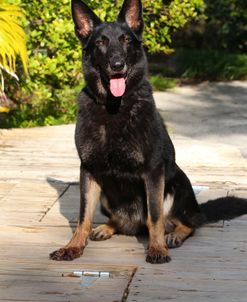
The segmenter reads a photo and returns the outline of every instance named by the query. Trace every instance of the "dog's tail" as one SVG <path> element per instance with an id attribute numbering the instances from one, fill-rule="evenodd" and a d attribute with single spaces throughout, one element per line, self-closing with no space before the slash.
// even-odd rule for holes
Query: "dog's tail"
<path id="1" fill-rule="evenodd" d="M 233 196 L 227 196 L 229 197 L 224 197 L 213 200 L 210 200 L 205 203 L 199 205 L 202 214 L 203 214 L 204 218 L 201 224 L 216 222 L 220 220 L 230 220 L 243 215 L 247 213 L 247 199 L 235 197 Z"/>

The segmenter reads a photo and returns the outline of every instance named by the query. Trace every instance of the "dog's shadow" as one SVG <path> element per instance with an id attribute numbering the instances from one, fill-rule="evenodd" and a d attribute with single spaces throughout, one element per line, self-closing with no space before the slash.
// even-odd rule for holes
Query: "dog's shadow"
<path id="1" fill-rule="evenodd" d="M 58 202 L 57 206 L 59 207 L 59 211 L 62 216 L 59 220 L 69 224 L 70 227 L 73 233 L 74 232 L 78 219 L 80 207 L 80 193 L 79 182 L 67 182 L 49 177 L 46 182 L 53 188 L 57 191 L 58 198 L 57 202 Z M 100 204 L 99 202 L 95 212 L 93 223 L 94 227 L 107 222 L 108 218 L 102 213 L 100 208 Z M 147 249 L 147 240 L 148 236 L 145 231 L 143 234 L 136 236 L 138 242 L 142 244 Z M 50 219 L 52 224 L 52 217 L 48 218 Z M 57 217 L 57 211 L 56 214 Z"/>
<path id="2" fill-rule="evenodd" d="M 67 182 L 49 177 L 47 180 L 48 184 L 57 191 L 58 198 L 57 203 L 58 203 L 59 211 L 62 216 L 60 221 L 64 221 L 64 217 L 66 223 L 68 222 L 71 229 L 74 230 L 77 223 L 79 214 L 80 206 L 80 193 L 79 182 Z M 101 212 L 100 208 L 100 204 L 98 204 L 95 213 L 93 221 L 94 225 L 98 225 L 106 222 L 107 218 Z"/>

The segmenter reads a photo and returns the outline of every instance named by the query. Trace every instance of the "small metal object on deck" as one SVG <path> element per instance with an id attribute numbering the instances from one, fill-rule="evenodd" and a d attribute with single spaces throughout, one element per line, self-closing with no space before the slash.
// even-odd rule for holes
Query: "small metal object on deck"
<path id="1" fill-rule="evenodd" d="M 210 188 L 207 186 L 193 185 L 192 187 L 195 194 L 196 195 L 197 195 L 201 192 L 205 190 L 207 190 Z"/>
<path id="2" fill-rule="evenodd" d="M 72 274 L 72 276 L 76 277 L 80 277 L 82 281 L 81 284 L 82 287 L 88 287 L 92 285 L 95 281 L 99 279 L 103 279 L 110 278 L 110 274 L 109 272 L 99 271 L 74 271 Z"/>

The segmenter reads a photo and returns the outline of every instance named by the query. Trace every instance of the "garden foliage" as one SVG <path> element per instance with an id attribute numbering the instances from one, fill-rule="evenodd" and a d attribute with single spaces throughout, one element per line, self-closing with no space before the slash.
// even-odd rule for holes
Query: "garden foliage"
<path id="1" fill-rule="evenodd" d="M 8 94 L 17 104 L 19 110 L 15 111 L 10 118 L 11 125 L 16 126 L 28 126 L 54 124 L 73 121 L 76 114 L 75 96 L 83 84 L 83 79 L 81 71 L 81 49 L 79 43 L 75 37 L 73 26 L 71 19 L 70 4 L 70 0 L 8 0 L 9 2 L 19 4 L 26 11 L 26 22 L 25 26 L 27 31 L 28 37 L 29 77 L 22 76 L 18 85 L 11 83 L 8 88 Z M 171 52 L 170 46 L 172 33 L 182 27 L 189 21 L 197 18 L 204 8 L 203 0 L 157 0 L 153 1 L 147 0 L 143 0 L 145 25 L 144 44 L 149 52 Z M 86 2 L 103 20 L 110 21 L 115 19 L 123 1 L 107 0 L 87 0 Z"/>
<path id="2" fill-rule="evenodd" d="M 207 20 L 206 26 L 204 34 L 204 45 L 211 48 L 216 49 L 222 49 L 226 51 L 235 52 L 239 52 L 246 53 L 247 49 L 247 0 L 205 0 L 206 6 L 207 6 L 206 10 Z"/>
<path id="3" fill-rule="evenodd" d="M 9 98 L 15 102 L 17 108 L 7 115 L 5 126 L 15 126 L 20 127 L 66 123 L 74 121 L 76 113 L 76 96 L 83 85 L 83 78 L 81 70 L 81 48 L 74 34 L 73 24 L 71 20 L 70 0 L 0 0 L 0 3 L 5 3 L 18 5 L 25 11 L 26 19 L 24 25 L 28 38 L 27 44 L 29 61 L 28 69 L 29 73 L 28 78 L 23 72 L 20 59 L 17 65 L 18 82 L 8 77 L 5 86 L 5 90 Z M 246 78 L 246 57 L 245 53 L 247 49 L 246 37 L 247 33 L 247 11 L 246 0 L 203 0 L 178 0 L 143 0 L 145 25 L 144 44 L 150 54 L 161 52 L 169 54 L 172 50 L 172 45 L 185 46 L 197 45 L 201 49 L 199 52 L 187 51 L 178 52 L 176 56 L 176 64 L 183 76 L 193 78 L 221 80 Z M 86 0 L 85 2 L 100 16 L 102 20 L 111 21 L 115 19 L 122 4 L 122 0 Z M 152 83 L 158 90 L 176 84 L 162 79 L 158 74 L 151 78 Z M 204 11 L 207 18 L 202 18 L 200 23 L 194 23 L 189 27 L 191 31 L 198 29 L 197 36 L 188 36 L 181 29 L 192 20 L 197 20 L 199 16 L 203 16 Z M 228 54 L 229 51 L 244 53 L 242 54 Z M 182 32 L 176 36 L 175 32 Z M 164 68 L 162 64 L 158 68 Z"/>
<path id="4" fill-rule="evenodd" d="M 16 60 L 17 56 L 19 56 L 23 66 L 24 71 L 27 73 L 27 61 L 26 40 L 26 36 L 24 31 L 21 25 L 21 20 L 23 17 L 23 12 L 18 6 L 9 4 L 4 0 L 0 0 L 0 112 L 8 112 L 8 108 L 4 104 L 7 100 L 4 91 L 4 78 L 7 74 L 12 77 L 18 80 L 18 77 L 16 73 Z"/>

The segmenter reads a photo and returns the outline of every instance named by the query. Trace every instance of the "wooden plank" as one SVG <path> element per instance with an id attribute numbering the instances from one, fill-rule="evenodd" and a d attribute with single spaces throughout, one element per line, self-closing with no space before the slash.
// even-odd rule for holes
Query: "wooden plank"
<path id="1" fill-rule="evenodd" d="M 68 185 L 61 183 L 57 183 L 52 186 L 46 182 L 35 182 L 29 183 L 21 182 L 13 187 L 11 191 L 1 199 L 0 208 L 0 224 L 7 225 L 5 224 L 31 223 L 38 222 L 52 206 L 63 192 L 67 189 Z"/>
<path id="2" fill-rule="evenodd" d="M 246 228 L 238 229 L 240 228 L 233 229 L 230 225 L 223 228 L 213 229 L 209 227 L 201 228 L 194 237 L 190 238 L 181 248 L 170 251 L 173 260 L 170 264 L 154 267 L 146 265 L 139 268 L 130 285 L 128 301 L 161 301 L 172 300 L 184 302 L 195 301 L 241 301 L 245 301 L 247 292 L 246 286 L 247 276 L 247 251 Z"/>
<path id="3" fill-rule="evenodd" d="M 40 274 L 37 270 L 35 275 L 33 271 L 31 273 L 27 270 L 19 271 L 17 275 L 13 274 L 4 274 L 0 273 L 0 283 L 1 301 L 15 300 L 24 301 L 69 301 L 87 301 L 92 302 L 100 301 L 104 302 L 113 301 L 120 301 L 128 284 L 130 278 L 135 270 L 135 267 L 121 267 L 105 266 L 104 271 L 110 272 L 110 278 L 100 278 L 85 288 L 83 278 L 75 278 L 69 277 L 68 270 L 65 273 L 62 268 L 61 271 L 51 275 L 49 271 L 46 271 L 46 274 Z M 91 270 L 95 270 L 97 267 L 87 265 L 87 269 Z M 85 269 L 82 266 L 81 269 Z M 42 288 L 40 285 L 42 282 Z"/>
<path id="4" fill-rule="evenodd" d="M 13 189 L 15 185 L 14 183 L 0 182 L 0 202 L 1 204 L 1 200 Z"/>
<path id="5" fill-rule="evenodd" d="M 70 226 L 74 226 L 77 222 L 79 214 L 80 202 L 80 197 L 79 184 L 74 184 L 69 186 L 69 187 L 63 195 L 57 201 L 47 214 L 42 220 L 42 225 L 51 225 L 55 226 L 60 225 L 66 225 L 70 224 Z M 107 217 L 102 214 L 101 215 L 100 204 L 98 204 L 94 217 L 94 224 L 99 224 L 107 222 Z"/>
<path id="6" fill-rule="evenodd" d="M 228 190 L 224 189 L 209 189 L 211 188 L 203 190 L 197 195 L 198 201 L 199 203 L 203 203 L 211 199 L 211 200 L 214 199 L 221 197 L 223 197 L 227 196 L 228 192 Z"/>
<path id="7" fill-rule="evenodd" d="M 74 142 L 74 125 L 66 125 L 68 126 L 54 127 L 45 127 L 30 129 L 0 130 L 0 179 L 8 181 L 13 180 L 32 180 L 37 179 L 44 180 L 50 177 L 59 180 L 74 181 L 78 181 L 79 175 L 79 158 L 78 158 Z"/>
<path id="8" fill-rule="evenodd" d="M 0 301 L 86 301 L 121 301 L 128 285 L 129 292 L 128 301 L 162 301 L 171 300 L 185 302 L 189 301 L 246 302 L 247 243 L 246 238 L 247 215 L 230 222 L 222 222 L 201 228 L 178 249 L 169 250 L 172 260 L 169 264 L 153 265 L 144 262 L 148 243 L 148 236 L 132 237 L 117 235 L 109 240 L 101 242 L 93 242 L 89 240 L 82 256 L 72 262 L 58 262 L 49 260 L 49 253 L 66 244 L 70 239 L 76 223 L 79 207 L 79 188 L 78 183 L 79 163 L 74 144 L 74 125 L 67 126 L 5 131 L 0 131 L 0 242 Z M 219 167 L 205 166 L 197 162 L 193 167 L 186 159 L 182 164 L 194 183 L 210 187 L 198 195 L 199 202 L 203 202 L 233 193 L 238 196 L 246 197 L 246 167 L 239 161 L 228 166 L 222 161 Z M 79 278 L 61 277 L 73 271 L 86 268 L 93 270 L 110 270 L 115 278 L 97 281 L 93 286 L 86 289 L 82 287 Z M 105 219 L 97 208 L 94 223 L 103 223 Z M 129 285 L 131 274 L 138 265 L 138 271 Z"/>

